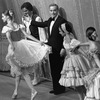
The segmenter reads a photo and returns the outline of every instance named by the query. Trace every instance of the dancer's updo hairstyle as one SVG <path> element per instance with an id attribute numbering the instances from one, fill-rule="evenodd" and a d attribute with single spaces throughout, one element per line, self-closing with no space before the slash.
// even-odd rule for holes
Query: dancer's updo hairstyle
<path id="1" fill-rule="evenodd" d="M 14 17 L 14 12 L 11 10 L 7 10 L 4 12 L 2 13 L 6 16 L 10 16 L 9 17 L 12 21 Z"/>

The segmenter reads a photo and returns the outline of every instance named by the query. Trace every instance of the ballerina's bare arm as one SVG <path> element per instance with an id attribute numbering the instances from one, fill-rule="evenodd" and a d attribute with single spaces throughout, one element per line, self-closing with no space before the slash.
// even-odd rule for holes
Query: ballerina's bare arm
<path id="1" fill-rule="evenodd" d="M 86 52 L 83 48 L 79 48 L 79 52 L 84 56 L 87 58 L 88 58 L 87 50 Z"/>
<path id="2" fill-rule="evenodd" d="M 83 46 L 89 46 L 91 44 L 88 42 L 84 42 L 86 43 L 81 43 L 78 45 Z"/>
<path id="3" fill-rule="evenodd" d="M 41 41 L 40 41 L 31 35 L 27 34 L 23 26 L 20 24 L 20 28 L 24 35 L 28 38 L 32 40 L 41 44 Z"/>
<path id="4" fill-rule="evenodd" d="M 6 36 L 10 44 L 13 45 L 12 38 L 11 40 L 10 32 L 8 32 L 7 31 Z"/>

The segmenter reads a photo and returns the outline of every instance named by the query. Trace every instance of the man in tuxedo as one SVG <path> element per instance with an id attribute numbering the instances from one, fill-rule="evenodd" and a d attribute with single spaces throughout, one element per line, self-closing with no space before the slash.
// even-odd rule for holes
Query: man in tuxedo
<path id="1" fill-rule="evenodd" d="M 60 55 L 61 48 L 63 47 L 63 38 L 59 32 L 59 28 L 61 25 L 62 24 L 67 22 L 66 20 L 59 15 L 59 8 L 57 4 L 51 4 L 50 6 L 49 4 L 49 8 L 50 12 L 49 10 L 51 17 L 49 19 L 43 22 L 39 22 L 33 21 L 31 22 L 31 26 L 46 27 L 48 28 L 48 37 L 49 35 L 48 40 L 48 41 L 49 42 L 45 43 L 52 47 L 52 52 L 53 53 L 49 54 L 50 63 L 51 73 L 53 85 L 53 89 L 54 90 L 50 91 L 50 93 L 54 93 L 56 95 L 60 94 L 65 92 L 65 87 L 61 86 L 59 83 L 60 75 L 61 77 L 60 73 L 62 69 L 63 63 L 62 57 Z"/>

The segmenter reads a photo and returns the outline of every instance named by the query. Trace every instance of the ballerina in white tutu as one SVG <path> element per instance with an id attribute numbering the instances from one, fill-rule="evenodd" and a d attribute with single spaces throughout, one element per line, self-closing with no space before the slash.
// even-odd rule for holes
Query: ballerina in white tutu
<path id="1" fill-rule="evenodd" d="M 4 26 L 2 30 L 2 34 L 6 34 L 6 36 L 8 40 L 9 44 L 8 49 L 8 53 L 6 57 L 6 60 L 11 67 L 11 75 L 14 76 L 16 81 L 17 81 L 16 84 L 14 92 L 12 96 L 12 98 L 16 98 L 17 97 L 18 87 L 20 81 L 19 79 L 21 75 L 23 76 L 26 82 L 31 90 L 31 100 L 33 100 L 35 96 L 37 93 L 37 92 L 34 88 L 31 82 L 31 80 L 29 74 L 30 74 L 34 71 L 35 67 L 33 66 L 41 62 L 42 62 L 43 58 L 45 58 L 47 53 L 51 53 L 48 51 L 50 51 L 50 47 L 44 44 L 35 38 L 30 35 L 26 35 L 28 34 L 24 31 L 24 26 L 20 24 L 20 25 L 14 22 L 14 13 L 12 11 L 8 10 L 3 13 L 2 14 L 2 18 L 3 22 L 7 22 L 7 25 Z M 32 41 L 24 39 L 22 39 L 22 35 L 24 32 L 24 35 L 34 41 Z"/>

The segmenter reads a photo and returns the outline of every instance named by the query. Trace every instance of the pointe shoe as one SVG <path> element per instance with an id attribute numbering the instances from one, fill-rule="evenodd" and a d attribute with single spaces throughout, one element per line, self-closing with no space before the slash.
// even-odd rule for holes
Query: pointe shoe
<path id="1" fill-rule="evenodd" d="M 31 100 L 35 100 L 34 99 L 37 93 L 37 91 L 35 91 L 35 92 L 31 94 Z"/>
<path id="2" fill-rule="evenodd" d="M 34 85 L 34 86 L 38 84 L 41 80 L 39 79 L 35 79 L 32 81 L 32 85 Z"/>
<path id="3" fill-rule="evenodd" d="M 36 81 L 32 81 L 32 85 L 34 85 L 34 86 L 38 84 L 38 82 Z"/>
<path id="4" fill-rule="evenodd" d="M 16 99 L 17 98 L 17 94 L 13 94 L 12 97 L 12 99 Z"/>

